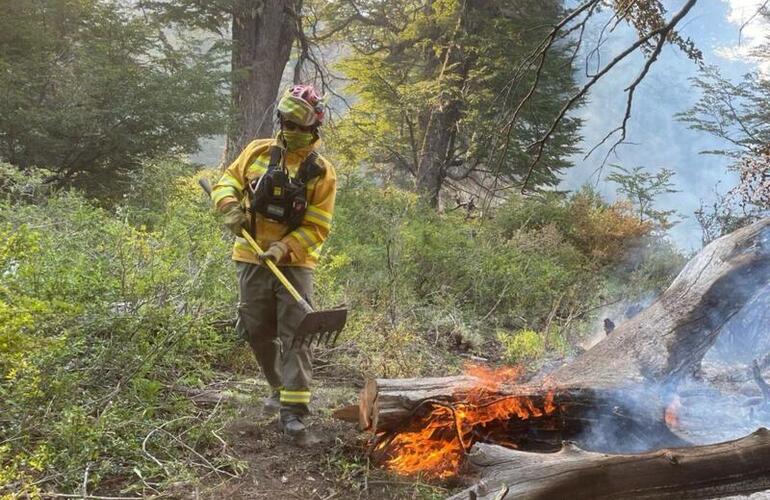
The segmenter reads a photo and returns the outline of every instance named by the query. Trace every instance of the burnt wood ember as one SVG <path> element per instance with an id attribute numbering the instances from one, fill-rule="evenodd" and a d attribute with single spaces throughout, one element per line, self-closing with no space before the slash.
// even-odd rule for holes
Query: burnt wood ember
<path id="1" fill-rule="evenodd" d="M 451 497 L 451 500 L 484 499 L 509 499 L 526 500 L 563 498 L 576 499 L 626 499 L 653 498 L 657 499 L 712 498 L 748 493 L 770 488 L 770 431 L 762 428 L 748 436 L 734 441 L 705 446 L 665 449 L 641 454 L 611 455 L 585 451 L 572 444 L 567 444 L 557 453 L 529 453 L 488 444 L 476 444 L 467 459 L 469 467 L 481 474 L 480 481 L 475 485 Z"/>

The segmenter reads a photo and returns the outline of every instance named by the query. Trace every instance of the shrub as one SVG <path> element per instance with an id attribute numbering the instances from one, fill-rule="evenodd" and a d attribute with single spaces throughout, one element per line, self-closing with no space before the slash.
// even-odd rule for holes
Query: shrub
<path id="1" fill-rule="evenodd" d="M 514 333 L 501 330 L 497 332 L 497 338 L 503 349 L 503 358 L 506 363 L 515 365 L 534 361 L 541 357 L 545 351 L 545 343 L 542 335 L 532 330 L 520 330 Z"/>
<path id="2" fill-rule="evenodd" d="M 211 378 L 213 366 L 224 364 L 234 347 L 234 335 L 215 330 L 211 321 L 232 316 L 235 293 L 228 247 L 192 177 L 182 177 L 168 184 L 155 229 L 128 224 L 133 206 L 122 206 L 113 213 L 94 205 L 75 192 L 49 192 L 31 204 L 23 193 L 44 191 L 33 179 L 16 176 L 5 180 L 6 196 L 0 203 L 0 383 L 0 476 L 6 491 L 34 493 L 39 477 L 51 477 L 56 489 L 74 491 L 81 485 L 85 468 L 90 468 L 88 489 L 93 490 L 104 478 L 120 478 L 127 490 L 143 487 L 137 476 L 159 487 L 171 481 L 194 478 L 199 472 L 185 459 L 193 448 L 229 471 L 237 471 L 240 464 L 222 453 L 212 433 L 221 424 L 220 417 L 210 419 L 172 389 L 178 385 L 196 386 Z M 162 424 L 148 444 L 153 459 L 137 445 Z M 179 425 L 164 425 L 178 418 Z"/>

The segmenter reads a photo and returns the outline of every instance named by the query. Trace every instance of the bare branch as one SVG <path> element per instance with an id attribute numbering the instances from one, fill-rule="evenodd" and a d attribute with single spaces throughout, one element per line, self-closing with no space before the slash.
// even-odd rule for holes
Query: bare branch
<path id="1" fill-rule="evenodd" d="M 768 7 L 770 4 L 770 0 L 765 0 L 747 20 L 743 23 L 741 25 L 739 29 L 739 35 L 738 44 L 741 45 L 742 41 L 742 34 L 744 29 L 759 15 L 767 11 Z"/>
<path id="2" fill-rule="evenodd" d="M 609 138 L 617 132 L 620 132 L 620 136 L 616 142 L 611 146 L 600 165 L 600 169 L 605 165 L 608 158 L 616 149 L 620 145 L 624 143 L 627 135 L 627 125 L 631 115 L 634 95 L 636 89 L 648 72 L 653 63 L 656 61 L 666 41 L 667 34 L 674 27 L 669 24 L 670 28 L 659 35 L 658 41 L 653 52 L 647 59 L 642 69 L 635 79 L 624 91 L 627 92 L 627 101 L 623 119 L 621 125 L 612 130 L 596 145 L 590 149 L 584 157 L 586 159 L 599 147 L 605 143 Z"/>
<path id="3" fill-rule="evenodd" d="M 529 166 L 527 174 L 522 184 L 522 193 L 526 189 L 535 167 L 541 160 L 545 145 L 565 116 L 568 110 L 572 108 L 597 82 L 601 78 L 626 57 L 656 37 L 660 37 L 660 40 L 665 41 L 675 27 L 687 14 L 698 0 L 688 0 L 686 4 L 676 13 L 668 23 L 644 36 L 639 37 L 636 41 L 619 54 L 591 78 L 562 108 L 556 118 L 552 121 L 551 125 L 544 135 L 531 146 L 536 147 L 536 153 Z M 642 71 L 635 81 L 636 85 L 632 84 L 634 88 L 648 72 L 649 68 L 655 59 L 651 55 Z M 661 50 L 656 46 L 655 50 L 658 54 Z M 634 95 L 629 89 L 629 96 Z"/>

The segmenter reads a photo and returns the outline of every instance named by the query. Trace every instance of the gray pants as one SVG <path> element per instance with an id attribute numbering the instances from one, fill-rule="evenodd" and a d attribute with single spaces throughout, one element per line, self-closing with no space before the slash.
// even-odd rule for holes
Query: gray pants
<path id="1" fill-rule="evenodd" d="M 312 374 L 312 358 L 308 347 L 289 348 L 304 314 L 292 296 L 266 266 L 235 261 L 239 285 L 238 321 L 235 328 L 249 343 L 268 382 L 274 390 L 280 390 L 281 410 L 282 417 L 291 414 L 304 415 L 309 413 L 310 385 Z M 313 289 L 313 271 L 307 268 L 286 266 L 280 268 L 289 280 L 306 300 L 311 304 Z"/>

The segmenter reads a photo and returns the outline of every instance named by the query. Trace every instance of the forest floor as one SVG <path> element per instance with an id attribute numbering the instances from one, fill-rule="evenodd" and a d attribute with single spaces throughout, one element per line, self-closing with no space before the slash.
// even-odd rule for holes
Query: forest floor
<path id="1" fill-rule="evenodd" d="M 323 439 L 320 444 L 311 448 L 298 448 L 280 432 L 276 416 L 263 416 L 261 399 L 269 393 L 265 381 L 250 379 L 231 382 L 217 388 L 230 394 L 225 404 L 233 417 L 221 436 L 230 448 L 229 453 L 243 462 L 245 469 L 238 477 L 225 479 L 211 486 L 201 484 L 191 490 L 189 485 L 181 486 L 180 492 L 166 491 L 172 496 L 218 499 L 339 499 L 423 499 L 442 498 L 452 491 L 451 486 L 427 483 L 417 478 L 399 477 L 369 462 L 366 455 L 368 440 L 372 435 L 358 431 L 354 425 L 334 419 L 331 415 L 333 409 L 356 402 L 359 390 L 351 385 L 318 380 L 313 387 L 313 414 L 310 420 L 311 429 Z"/>

